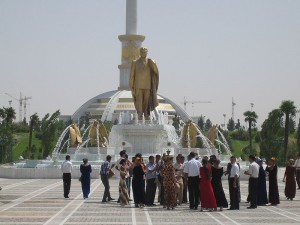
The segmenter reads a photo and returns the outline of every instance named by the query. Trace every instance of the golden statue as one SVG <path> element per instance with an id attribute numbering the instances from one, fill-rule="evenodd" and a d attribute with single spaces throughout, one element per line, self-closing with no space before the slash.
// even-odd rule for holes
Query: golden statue
<path id="1" fill-rule="evenodd" d="M 98 146 L 98 141 L 99 143 L 99 147 L 107 147 L 108 143 L 108 135 L 105 127 L 101 120 L 99 121 L 95 120 L 92 125 L 91 127 L 89 137 L 90 135 L 90 140 L 91 146 L 96 147 Z M 97 130 L 98 128 L 98 132 Z"/>
<path id="2" fill-rule="evenodd" d="M 70 137 L 70 147 L 77 148 L 75 147 L 79 147 L 77 146 L 82 143 L 82 140 L 79 128 L 77 126 L 75 123 L 72 123 L 69 129 Z"/>
<path id="3" fill-rule="evenodd" d="M 190 120 L 188 120 L 185 124 L 182 131 L 182 136 L 181 143 L 183 148 L 188 148 L 189 146 L 192 148 L 195 148 L 197 143 L 197 137 L 198 131 L 194 123 Z M 188 144 L 190 143 L 190 145 Z"/>
<path id="4" fill-rule="evenodd" d="M 159 74 L 157 66 L 155 62 L 151 59 L 147 57 L 148 50 L 144 47 L 140 47 L 140 58 L 132 62 L 130 78 L 130 82 L 129 83 L 131 90 L 134 102 L 135 107 L 137 111 L 139 121 L 142 120 L 142 115 L 144 114 L 146 120 L 149 120 L 150 111 L 154 110 L 158 105 L 157 94 L 159 79 Z"/>
<path id="5" fill-rule="evenodd" d="M 212 144 L 213 144 L 217 136 L 218 131 L 217 126 L 219 125 L 213 125 L 208 131 L 206 136 L 210 141 Z"/>

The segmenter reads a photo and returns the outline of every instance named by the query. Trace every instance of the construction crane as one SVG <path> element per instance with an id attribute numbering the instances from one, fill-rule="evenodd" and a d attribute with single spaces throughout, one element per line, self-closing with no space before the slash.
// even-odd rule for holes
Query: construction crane
<path id="1" fill-rule="evenodd" d="M 193 104 L 191 105 L 198 103 L 211 103 L 211 101 L 188 101 L 185 95 L 184 97 L 184 102 L 183 103 L 185 112 L 186 110 L 186 105 L 189 104 Z"/>
<path id="2" fill-rule="evenodd" d="M 23 99 L 22 97 L 22 93 L 20 91 L 20 98 L 18 99 L 11 95 L 7 93 L 5 93 L 5 94 L 14 99 L 18 101 L 19 103 L 19 122 L 23 122 L 22 121 L 24 117 L 26 120 L 27 107 L 27 100 L 32 99 L 32 97 L 26 97 L 26 95 Z M 23 113 L 23 101 L 24 103 L 24 116 L 22 119 Z"/>

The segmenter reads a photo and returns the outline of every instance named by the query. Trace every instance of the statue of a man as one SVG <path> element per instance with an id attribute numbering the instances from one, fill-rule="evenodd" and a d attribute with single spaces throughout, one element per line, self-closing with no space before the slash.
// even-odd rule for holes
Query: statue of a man
<path id="1" fill-rule="evenodd" d="M 158 105 L 157 94 L 158 85 L 159 81 L 159 75 L 157 66 L 155 62 L 151 59 L 147 57 L 148 49 L 144 47 L 140 47 L 140 58 L 132 62 L 130 78 L 130 83 L 129 83 L 131 90 L 134 102 L 135 107 L 137 111 L 139 121 L 142 120 L 142 115 L 144 114 L 146 120 L 149 120 L 150 112 L 155 109 Z"/>

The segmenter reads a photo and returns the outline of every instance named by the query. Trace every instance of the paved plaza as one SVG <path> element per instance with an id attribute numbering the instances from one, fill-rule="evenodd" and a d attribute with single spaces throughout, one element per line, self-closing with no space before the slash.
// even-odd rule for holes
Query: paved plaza
<path id="1" fill-rule="evenodd" d="M 245 199 L 247 194 L 247 181 L 241 181 L 241 187 L 242 197 L 241 210 L 237 211 L 209 212 L 191 211 L 186 204 L 178 207 L 174 210 L 168 210 L 164 209 L 160 206 L 150 207 L 146 207 L 142 209 L 136 208 L 133 205 L 122 207 L 115 201 L 107 203 L 101 203 L 103 191 L 103 186 L 100 179 L 92 180 L 91 193 L 89 199 L 83 200 L 80 182 L 74 178 L 72 181 L 71 191 L 69 199 L 64 199 L 63 194 L 62 181 L 55 179 L 31 179 L 27 180 L 17 179 L 6 179 L 0 178 L 0 185 L 3 189 L 0 192 L 0 225 L 24 224 L 33 225 L 43 224 L 48 225 L 57 225 L 61 224 L 72 225 L 114 224 L 147 225 L 172 224 L 204 224 L 202 225 L 219 224 L 229 225 L 236 224 L 300 224 L 300 191 L 297 190 L 296 198 L 292 201 L 286 200 L 284 196 L 284 183 L 279 182 L 281 203 L 278 207 L 268 206 L 251 209 L 246 208 L 249 204 L 245 203 Z M 117 199 L 118 195 L 118 179 L 111 179 L 111 189 L 112 197 Z M 226 180 L 223 183 L 228 198 L 228 185 Z"/>

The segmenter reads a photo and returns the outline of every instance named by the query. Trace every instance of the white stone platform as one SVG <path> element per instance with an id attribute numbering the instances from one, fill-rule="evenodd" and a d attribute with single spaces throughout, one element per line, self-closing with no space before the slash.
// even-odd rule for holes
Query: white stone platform
<path id="1" fill-rule="evenodd" d="M 281 204 L 276 207 L 270 206 L 258 207 L 258 209 L 250 210 L 246 208 L 249 204 L 245 203 L 245 201 L 248 191 L 247 181 L 241 181 L 242 202 L 239 211 L 205 212 L 190 210 L 187 204 L 182 205 L 173 210 L 168 210 L 164 209 L 160 206 L 150 207 L 145 207 L 144 209 L 134 208 L 133 205 L 122 207 L 115 201 L 103 204 L 101 201 L 104 188 L 99 179 L 92 179 L 91 195 L 89 199 L 83 200 L 82 196 L 80 183 L 77 179 L 73 179 L 71 188 L 70 199 L 64 199 L 62 183 L 61 179 L 8 179 L 0 178 L 0 185 L 3 189 L 0 193 L 0 225 L 63 225 L 125 225 L 181 225 L 185 224 L 190 225 L 213 225 L 217 224 L 224 225 L 254 225 L 262 224 L 266 225 L 281 224 L 300 224 L 300 191 L 298 190 L 294 201 L 289 201 L 284 198 L 284 183 L 279 182 Z M 110 179 L 111 193 L 113 198 L 117 199 L 118 195 L 118 179 Z M 226 195 L 228 199 L 228 184 L 224 181 L 223 183 Z"/>

